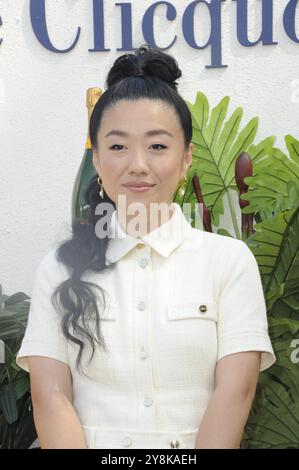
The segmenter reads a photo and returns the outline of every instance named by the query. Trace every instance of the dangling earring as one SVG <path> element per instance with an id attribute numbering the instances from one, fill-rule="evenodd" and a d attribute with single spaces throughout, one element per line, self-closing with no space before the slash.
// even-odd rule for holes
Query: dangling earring
<path id="1" fill-rule="evenodd" d="M 102 182 L 100 176 L 98 176 L 97 181 L 100 187 L 100 188 L 99 194 L 102 200 L 104 197 L 104 191 Z"/>
<path id="2" fill-rule="evenodd" d="M 185 175 L 183 180 L 180 181 L 180 183 L 178 191 L 179 195 L 182 198 L 183 197 L 185 193 L 186 187 L 187 176 Z"/>

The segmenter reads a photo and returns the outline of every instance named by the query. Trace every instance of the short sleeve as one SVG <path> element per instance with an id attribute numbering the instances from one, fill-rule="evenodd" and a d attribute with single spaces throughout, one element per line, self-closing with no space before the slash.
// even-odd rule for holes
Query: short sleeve
<path id="1" fill-rule="evenodd" d="M 274 353 L 268 331 L 267 311 L 259 269 L 257 262 L 254 255 L 244 241 L 237 240 L 236 249 L 228 250 L 229 257 L 226 262 L 221 285 L 218 303 L 218 321 L 217 325 L 218 347 L 218 360 L 227 355 L 234 353 L 248 351 L 262 351 L 260 371 L 267 369 L 276 362 L 276 357 Z"/>
<path id="2" fill-rule="evenodd" d="M 55 249 L 51 249 L 42 259 L 37 269 L 35 276 L 32 292 L 27 325 L 20 349 L 17 354 L 16 362 L 20 367 L 29 372 L 27 357 L 33 355 L 50 357 L 61 361 L 68 364 L 68 357 L 67 340 L 62 333 L 61 324 L 61 318 L 52 304 L 51 300 L 51 296 L 54 290 L 63 279 L 62 275 L 63 271 L 60 267 L 60 263 L 55 259 Z"/>

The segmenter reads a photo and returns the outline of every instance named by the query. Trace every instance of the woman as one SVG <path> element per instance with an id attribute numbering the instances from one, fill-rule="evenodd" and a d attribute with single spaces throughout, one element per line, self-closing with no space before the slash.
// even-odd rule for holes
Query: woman
<path id="1" fill-rule="evenodd" d="M 192 161 L 192 120 L 188 107 L 176 89 L 181 72 L 172 56 L 144 45 L 133 54 L 125 54 L 116 60 L 107 77 L 107 88 L 94 108 L 90 123 L 90 134 L 93 151 L 93 163 L 100 177 L 92 179 L 85 198 L 91 206 L 90 224 L 73 225 L 72 237 L 46 254 L 38 267 L 32 296 L 28 325 L 17 359 L 19 365 L 30 372 L 34 418 L 41 448 L 238 448 L 255 393 L 259 371 L 270 367 L 276 360 L 268 333 L 266 309 L 258 266 L 252 253 L 243 241 L 207 232 L 191 226 L 179 205 L 171 202 L 175 191 L 186 175 Z M 160 218 L 150 210 L 158 205 L 166 207 Z M 139 224 L 134 224 L 137 207 Z"/>

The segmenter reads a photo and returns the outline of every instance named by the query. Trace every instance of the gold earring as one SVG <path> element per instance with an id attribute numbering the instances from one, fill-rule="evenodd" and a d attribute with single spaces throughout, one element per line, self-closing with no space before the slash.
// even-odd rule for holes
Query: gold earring
<path id="1" fill-rule="evenodd" d="M 183 180 L 180 181 L 179 186 L 178 192 L 180 197 L 182 198 L 183 197 L 185 193 L 186 187 L 187 176 L 185 175 Z"/>
<path id="2" fill-rule="evenodd" d="M 104 197 L 104 191 L 102 182 L 100 176 L 98 176 L 97 181 L 100 187 L 100 188 L 99 194 L 102 200 Z"/>

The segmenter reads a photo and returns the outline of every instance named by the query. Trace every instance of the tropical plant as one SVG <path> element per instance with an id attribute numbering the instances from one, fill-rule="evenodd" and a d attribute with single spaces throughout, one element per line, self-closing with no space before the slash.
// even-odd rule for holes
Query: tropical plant
<path id="1" fill-rule="evenodd" d="M 0 443 L 1 449 L 25 449 L 30 447 L 37 437 L 33 419 L 30 390 L 29 375 L 16 364 L 16 355 L 20 347 L 22 339 L 24 335 L 30 305 L 28 301 L 29 297 L 23 291 L 10 296 L 2 295 L 2 290 L 0 284 L 0 337 L 2 350 L 4 357 L 4 361 L 1 365 L 0 374 Z"/>
<path id="2" fill-rule="evenodd" d="M 250 184 L 251 192 L 243 198 L 251 203 L 244 209 L 244 213 L 255 212 L 259 212 L 261 220 L 267 219 L 287 210 L 297 207 L 299 202 L 299 141 L 290 135 L 285 136 L 285 143 L 289 153 L 289 157 L 279 149 L 272 147 L 270 150 L 270 157 L 264 161 L 260 162 L 259 168 L 256 175 L 244 180 Z"/>
<path id="3" fill-rule="evenodd" d="M 256 395 L 243 437 L 247 448 L 299 448 L 299 442 L 299 180 L 299 141 L 288 134 L 285 138 L 286 146 L 289 152 L 289 157 L 279 149 L 273 146 L 275 138 L 271 136 L 257 143 L 253 143 L 257 132 L 258 118 L 253 118 L 240 132 L 239 128 L 243 110 L 238 107 L 225 122 L 230 98 L 224 97 L 217 106 L 209 112 L 209 104 L 205 94 L 198 92 L 194 105 L 187 102 L 193 118 L 193 139 L 194 149 L 192 166 L 188 174 L 185 194 L 181 197 L 177 190 L 174 200 L 182 205 L 186 202 L 202 202 L 204 207 L 203 216 L 205 229 L 212 231 L 211 221 L 216 227 L 218 233 L 244 240 L 255 256 L 259 267 L 267 308 L 269 332 L 277 361 L 273 366 L 260 373 Z M 224 196 L 228 199 L 229 216 L 232 218 L 234 233 L 232 234 L 219 225 L 220 217 L 224 212 Z M 239 212 L 243 222 L 247 216 L 251 216 L 253 230 L 249 233 L 237 224 Z M 247 190 L 240 195 L 239 173 L 240 167 L 240 156 L 247 165 L 247 170 L 243 171 L 242 184 Z M 234 191 L 238 195 L 240 207 L 235 206 L 233 195 Z M 244 156 L 250 158 L 253 171 L 248 173 L 248 162 Z"/>
<path id="4" fill-rule="evenodd" d="M 245 434 L 249 447 L 274 448 L 299 448 L 299 319 L 299 207 L 298 198 L 293 199 L 293 192 L 289 198 L 285 197 L 280 199 L 283 208 L 298 203 L 295 208 L 278 212 L 278 206 L 273 205 L 276 215 L 255 225 L 256 233 L 251 237 L 249 245 L 259 264 L 266 299 L 269 324 L 269 330 L 277 360 L 275 364 L 261 374 L 259 385 Z M 295 186 L 286 185 L 287 189 Z"/>
<path id="5" fill-rule="evenodd" d="M 259 166 L 271 160 L 272 149 L 275 137 L 269 137 L 256 144 L 253 143 L 258 127 L 258 117 L 251 119 L 244 128 L 240 130 L 240 123 L 243 113 L 242 107 L 237 108 L 224 124 L 227 113 L 229 102 L 229 97 L 224 97 L 216 107 L 209 114 L 209 104 L 207 98 L 202 92 L 198 92 L 194 105 L 186 101 L 192 115 L 193 127 L 192 141 L 194 146 L 192 166 L 189 171 L 185 195 L 181 199 L 178 193 L 175 194 L 175 201 L 181 204 L 185 202 L 197 203 L 197 201 L 193 186 L 193 179 L 194 175 L 198 176 L 205 205 L 209 208 L 213 225 L 219 227 L 220 216 L 224 214 L 224 198 L 227 198 L 231 218 L 234 230 L 234 237 L 241 239 L 242 237 L 237 221 L 237 214 L 233 199 L 233 193 L 237 191 L 237 187 L 234 170 L 237 157 L 243 152 L 247 152 L 250 156 L 253 164 L 254 170 L 258 171 Z"/>

